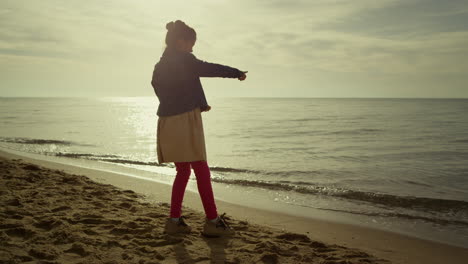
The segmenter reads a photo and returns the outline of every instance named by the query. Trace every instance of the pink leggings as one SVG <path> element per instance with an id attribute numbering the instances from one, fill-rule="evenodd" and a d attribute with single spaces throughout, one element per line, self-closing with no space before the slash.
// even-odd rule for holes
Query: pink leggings
<path id="1" fill-rule="evenodd" d="M 181 208 L 184 195 L 191 171 L 191 167 L 193 168 L 197 181 L 198 190 L 201 198 L 205 213 L 208 219 L 213 219 L 218 216 L 211 183 L 210 172 L 207 161 L 196 161 L 192 162 L 175 162 L 177 173 L 173 184 L 172 191 L 171 202 L 170 217 L 176 218 L 181 216 Z"/>

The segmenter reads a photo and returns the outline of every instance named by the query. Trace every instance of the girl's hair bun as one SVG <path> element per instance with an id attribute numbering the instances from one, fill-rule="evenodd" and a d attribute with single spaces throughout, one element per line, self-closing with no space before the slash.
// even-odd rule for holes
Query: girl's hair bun
<path id="1" fill-rule="evenodd" d="M 174 22 L 170 21 L 172 22 L 167 23 L 166 25 L 166 29 L 170 31 L 172 31 L 173 30 L 175 25 L 174 26 Z"/>
<path id="2" fill-rule="evenodd" d="M 186 25 L 183 21 L 179 20 L 174 21 L 176 22 L 172 22 L 172 21 L 166 24 L 166 29 L 170 31 L 174 30 L 175 29 L 182 29 L 187 26 Z"/>
<path id="3" fill-rule="evenodd" d="M 186 25 L 183 21 L 179 20 L 176 20 L 175 22 L 175 26 L 180 27 L 181 26 L 185 26 Z"/>

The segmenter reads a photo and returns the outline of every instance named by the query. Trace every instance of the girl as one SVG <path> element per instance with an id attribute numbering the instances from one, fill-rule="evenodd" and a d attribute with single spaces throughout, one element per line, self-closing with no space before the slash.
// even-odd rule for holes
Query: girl
<path id="1" fill-rule="evenodd" d="M 218 217 L 211 182 L 210 170 L 208 166 L 201 112 L 208 112 L 211 108 L 208 104 L 199 77 L 212 77 L 237 78 L 242 81 L 246 78 L 245 72 L 228 66 L 207 62 L 197 59 L 191 52 L 196 40 L 196 31 L 178 19 L 177 21 L 166 24 L 167 32 L 165 40 L 166 47 L 159 62 L 155 65 L 151 83 L 159 100 L 157 136 L 157 154 L 159 163 L 174 162 L 177 172 L 172 189 L 170 216 L 166 219 L 165 232 L 169 234 L 176 233 L 187 233 L 191 231 L 191 227 L 185 222 L 181 212 L 182 201 L 192 168 L 197 180 L 197 185 L 206 216 L 202 234 L 209 236 L 231 235 L 235 232 L 227 224 L 224 214 Z"/>

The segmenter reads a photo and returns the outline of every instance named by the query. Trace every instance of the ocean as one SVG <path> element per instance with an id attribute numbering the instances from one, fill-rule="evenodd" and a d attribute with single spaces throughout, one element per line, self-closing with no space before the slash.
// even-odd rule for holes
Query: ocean
<path id="1" fill-rule="evenodd" d="M 208 158 L 215 190 L 215 197 L 252 206 L 263 206 L 267 204 L 271 207 L 310 217 L 315 217 L 372 227 L 451 244 L 468 247 L 468 99 L 398 99 L 352 98 L 208 98 L 212 110 L 202 114 L 204 125 Z M 0 98 L 0 149 L 42 156 L 62 162 L 80 164 L 84 160 L 98 168 L 104 164 L 113 164 L 113 170 L 134 168 L 136 176 L 150 173 L 153 180 L 170 183 L 176 173 L 173 164 L 158 164 L 156 148 L 157 108 L 157 97 L 104 97 L 100 98 Z M 223 191 L 230 188 L 236 192 L 229 195 Z"/>

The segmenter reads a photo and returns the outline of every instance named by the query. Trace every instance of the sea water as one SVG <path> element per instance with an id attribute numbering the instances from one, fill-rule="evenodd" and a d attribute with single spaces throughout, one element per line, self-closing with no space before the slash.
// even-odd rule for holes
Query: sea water
<path id="1" fill-rule="evenodd" d="M 208 158 L 214 183 L 253 193 L 279 205 L 301 211 L 311 217 L 316 211 L 330 212 L 375 227 L 468 247 L 468 99 L 398 99 L 310 98 L 211 98 L 208 103 L 213 107 L 211 111 L 202 113 Z M 108 97 L 104 98 L 0 98 L 0 148 L 68 160 L 84 160 L 130 167 L 146 172 L 151 171 L 163 181 L 170 183 L 175 173 L 173 164 L 157 164 L 156 139 L 158 102 L 156 97 Z M 223 196 L 214 190 L 217 197 Z"/>

